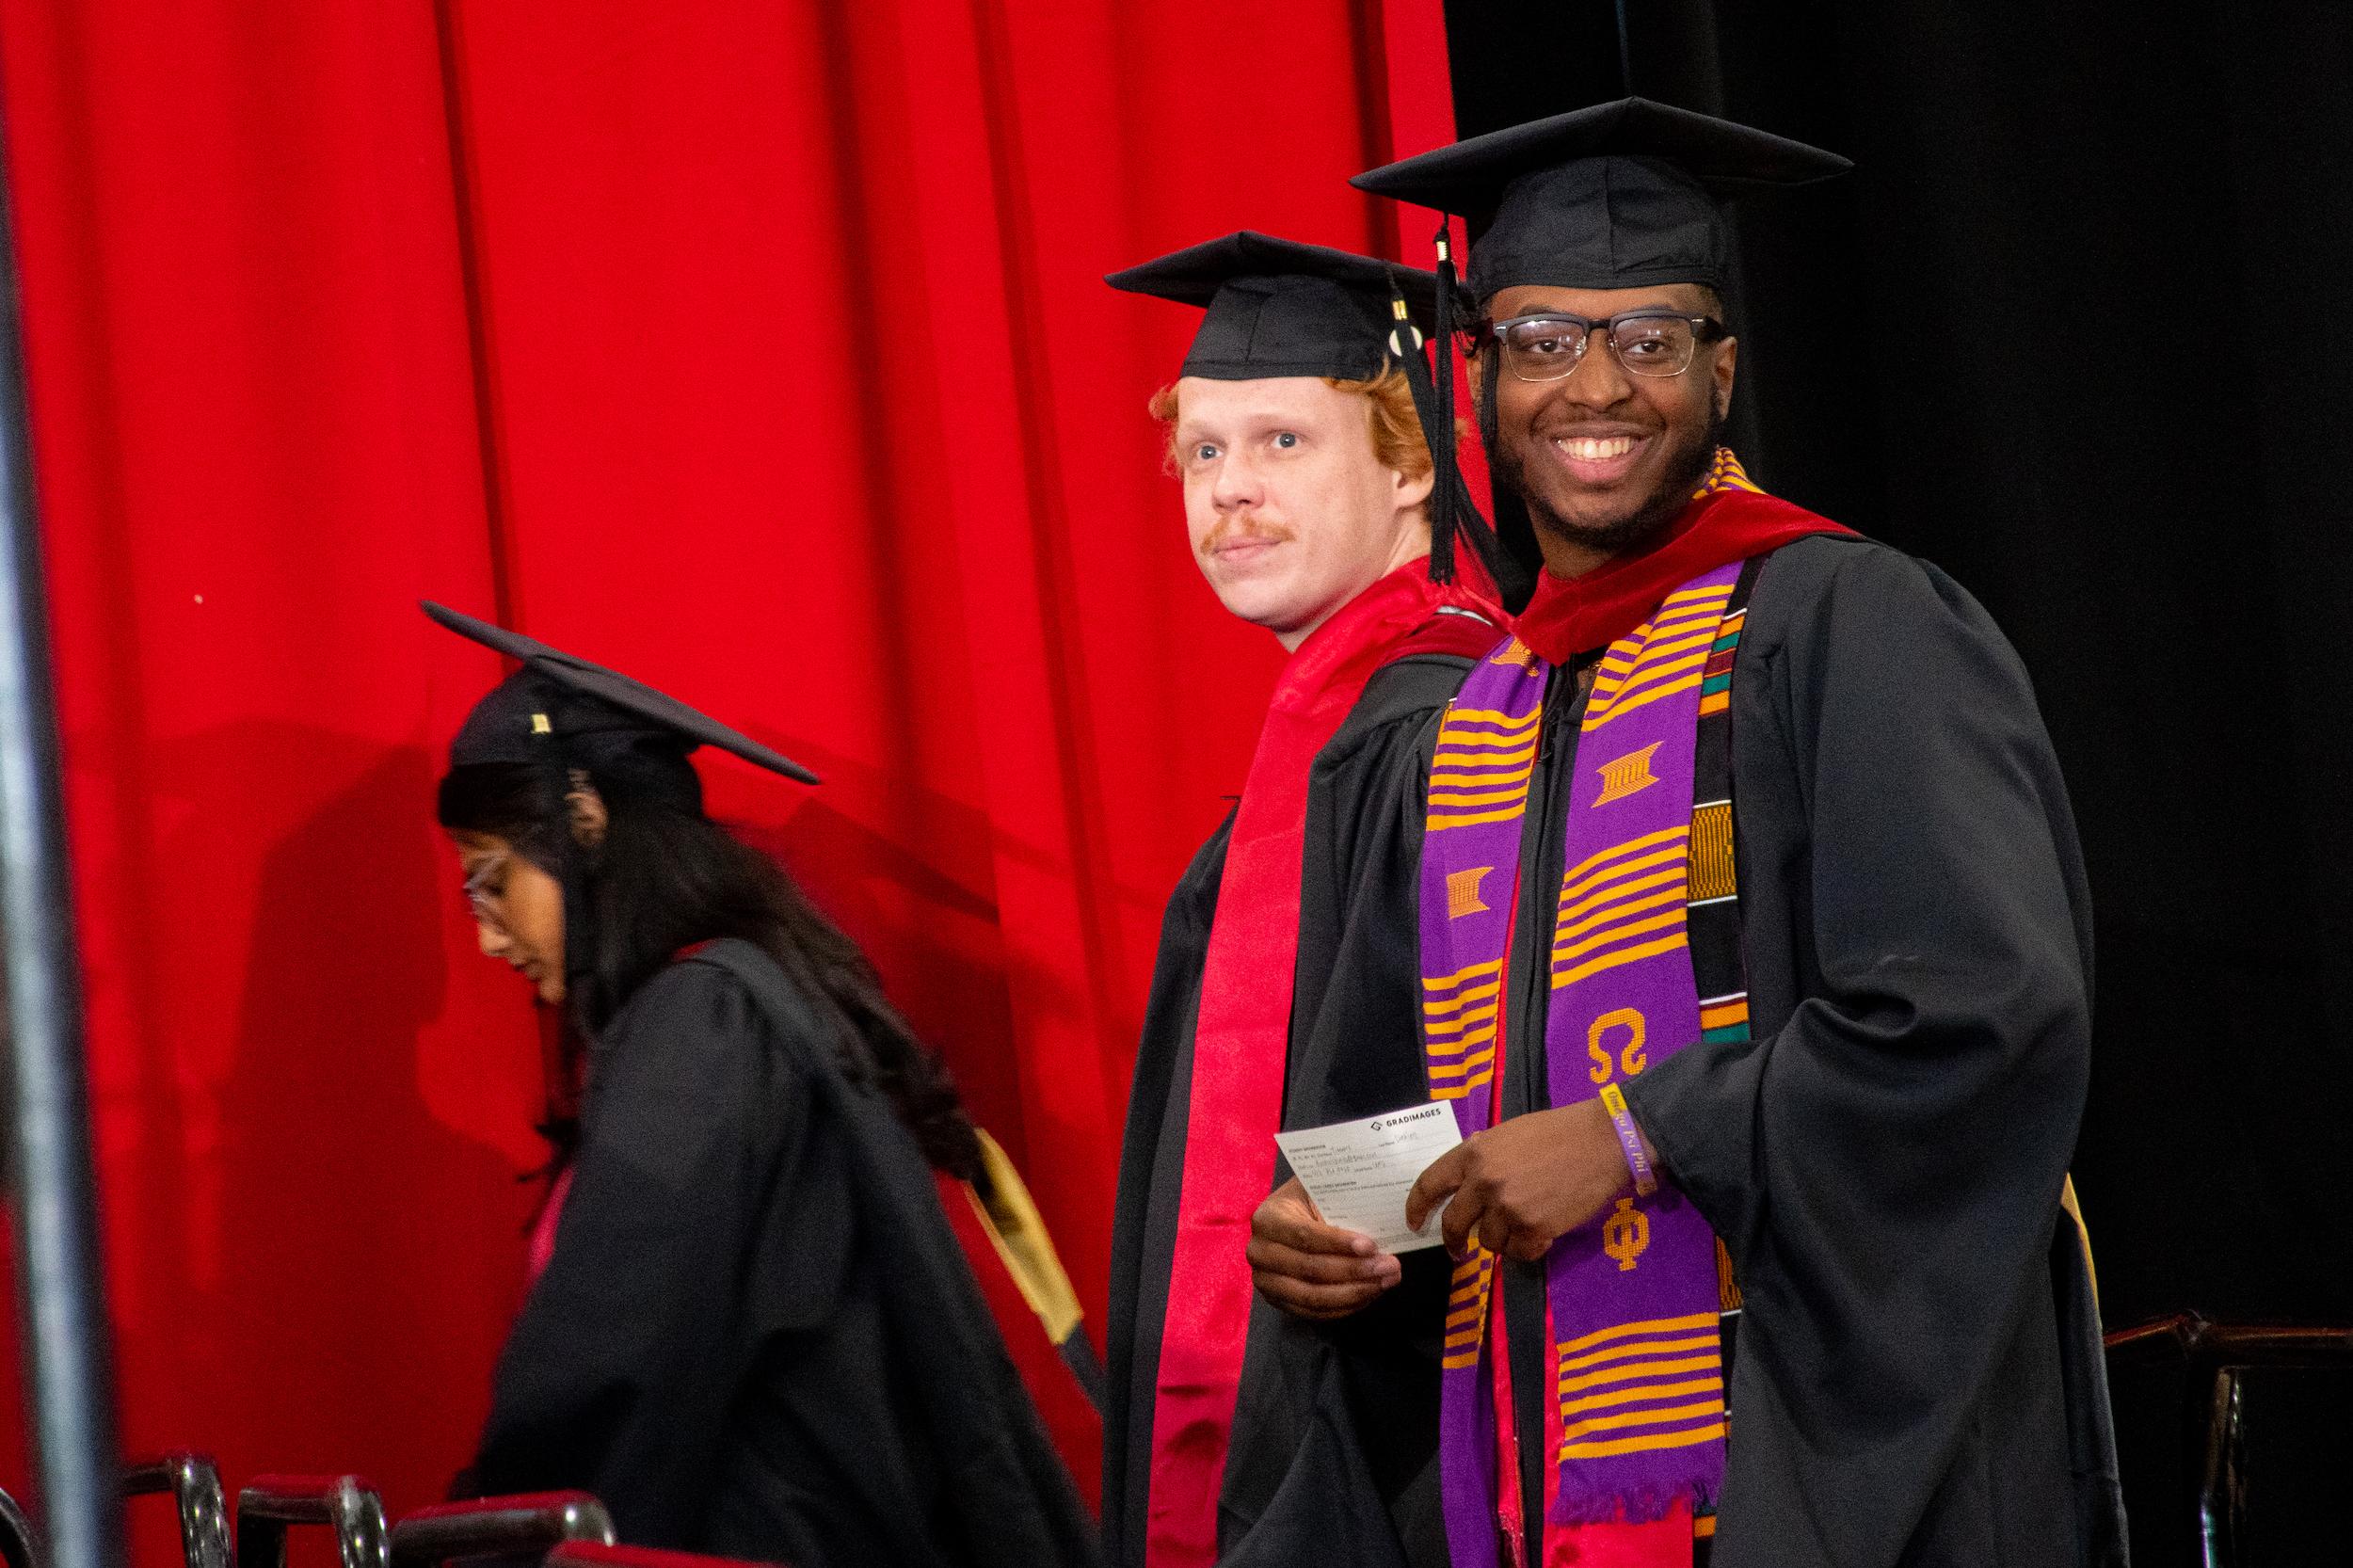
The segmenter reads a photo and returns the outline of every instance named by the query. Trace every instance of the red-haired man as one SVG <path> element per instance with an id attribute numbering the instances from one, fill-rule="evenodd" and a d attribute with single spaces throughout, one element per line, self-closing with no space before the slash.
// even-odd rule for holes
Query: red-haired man
<path id="1" fill-rule="evenodd" d="M 1187 538 L 1204 575 L 1228 611 L 1274 633 L 1289 654 L 1240 803 L 1201 849 L 1171 899 L 1131 1096 L 1114 1234 L 1104 1509 L 1112 1559 L 1123 1568 L 1206 1568 L 1257 1513 L 1256 1480 L 1290 1467 L 1305 1401 L 1259 1370 L 1278 1365 L 1266 1341 L 1297 1327 L 1254 1297 L 1247 1251 L 1251 1215 L 1273 1187 L 1288 1073 L 1329 1043 L 1313 1026 L 1333 986 L 1346 984 L 1330 962 L 1348 923 L 1362 803 L 1388 795 L 1396 769 L 1418 767 L 1412 742 L 1474 655 L 1500 635 L 1486 572 L 1466 553 L 1455 577 L 1452 523 L 1469 520 L 1453 469 L 1436 470 L 1424 424 L 1438 416 L 1416 324 L 1435 298 L 1433 276 L 1341 252 L 1239 233 L 1112 277 L 1113 286 L 1204 307 L 1203 322 L 1177 380 L 1151 400 L 1183 490 Z M 1338 1270 L 1387 1278 L 1400 1265 L 1368 1248 Z M 1343 1538 L 1355 1524 L 1386 1532 L 1385 1521 L 1333 1519 L 1333 1561 L 1355 1561 Z M 1420 1097 L 1415 1082 L 1366 1113 Z"/>

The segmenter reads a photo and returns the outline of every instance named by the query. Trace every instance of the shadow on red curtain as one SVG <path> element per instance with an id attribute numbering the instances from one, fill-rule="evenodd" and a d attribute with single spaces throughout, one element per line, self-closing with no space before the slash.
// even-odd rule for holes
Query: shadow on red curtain
<path id="1" fill-rule="evenodd" d="M 0 40 L 59 664 L 126 1442 L 210 1448 L 233 1481 L 262 1467 L 361 1470 L 401 1509 L 431 1499 L 465 1457 L 520 1280 L 539 1066 L 528 1008 L 507 974 L 478 960 L 428 812 L 441 745 L 497 667 L 415 613 L 433 596 L 633 671 L 819 767 L 828 783 L 807 792 L 719 759 L 706 768 L 714 808 L 775 850 L 856 938 L 1032 1180 L 1099 1336 L 1116 1135 L 1162 896 L 1242 776 L 1277 650 L 1222 615 L 1193 571 L 1143 403 L 1180 358 L 1191 313 L 1105 291 L 1103 271 L 1240 226 L 1419 257 L 1422 231 L 1346 187 L 1349 173 L 1450 136 L 1439 0 L 861 0 L 856 5 L 487 0 L 335 5 L 0 0 Z"/>

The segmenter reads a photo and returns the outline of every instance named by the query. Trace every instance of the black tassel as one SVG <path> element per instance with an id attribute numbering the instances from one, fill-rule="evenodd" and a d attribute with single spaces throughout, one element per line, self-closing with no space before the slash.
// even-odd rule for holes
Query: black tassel
<path id="1" fill-rule="evenodd" d="M 1435 428 L 1429 432 L 1433 466 L 1430 580 L 1445 584 L 1454 580 L 1454 540 L 1458 506 L 1466 504 L 1457 470 L 1454 399 L 1453 297 L 1456 275 L 1451 257 L 1450 218 L 1443 215 L 1434 239 L 1436 253 L 1435 342 L 1431 365 L 1436 406 Z"/>
<path id="2" fill-rule="evenodd" d="M 1455 577 L 1455 552 L 1466 544 L 1498 585 L 1514 582 L 1514 565 L 1500 548 L 1495 535 L 1474 503 L 1460 466 L 1451 416 L 1442 417 L 1433 358 L 1440 370 L 1451 371 L 1452 360 L 1442 347 L 1432 356 L 1424 352 L 1428 343 L 1415 325 L 1402 292 L 1391 278 L 1392 329 L 1389 341 L 1390 356 L 1404 369 L 1419 424 L 1432 456 L 1433 484 L 1428 506 L 1433 544 L 1430 568 L 1433 582 L 1446 583 Z M 1442 534 L 1449 542 L 1443 564 L 1447 575 L 1441 577 L 1438 541 Z"/>
<path id="3" fill-rule="evenodd" d="M 1448 549 L 1442 563 L 1438 542 L 1442 536 L 1451 539 L 1453 488 L 1447 483 L 1448 469 L 1440 457 L 1437 405 L 1425 351 L 1427 345 L 1393 270 L 1389 276 L 1392 328 L 1387 341 L 1391 358 L 1405 373 L 1419 425 L 1433 461 L 1433 488 L 1425 508 L 1433 534 L 1429 570 L 1432 582 L 1448 583 L 1453 576 L 1451 550 Z"/>

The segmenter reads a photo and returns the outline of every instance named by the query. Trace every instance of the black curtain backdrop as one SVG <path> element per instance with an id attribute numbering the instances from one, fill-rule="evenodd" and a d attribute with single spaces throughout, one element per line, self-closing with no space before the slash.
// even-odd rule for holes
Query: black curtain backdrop
<path id="1" fill-rule="evenodd" d="M 2352 729 L 2343 673 L 2353 627 L 2353 5 L 2261 0 L 2050 4 L 2048 0 L 1626 0 L 1626 69 L 1612 0 L 1455 0 L 1448 7 L 1459 125 L 1465 136 L 1634 92 L 1815 142 L 1856 160 L 1852 177 L 1748 207 L 1735 315 L 1743 348 L 1735 439 L 1768 488 L 1944 566 L 1988 604 L 2031 667 L 2072 790 L 2092 878 L 2098 936 L 2098 1054 L 2076 1168 L 2111 1328 L 2189 1307 L 2219 1319 L 2353 1322 L 2353 1023 Z M 2249 1387 L 2251 1562 L 2294 1560 L 2287 1521 L 2342 1477 L 2350 1379 L 2273 1378 Z M 2173 1465 L 2173 1388 L 2122 1378 L 2117 1394 L 2140 1563 L 2186 1560 Z"/>

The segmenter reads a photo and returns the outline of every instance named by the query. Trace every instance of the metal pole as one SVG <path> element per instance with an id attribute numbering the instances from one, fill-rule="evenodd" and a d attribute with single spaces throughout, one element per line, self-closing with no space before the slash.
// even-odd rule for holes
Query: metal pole
<path id="1" fill-rule="evenodd" d="M 0 553 L 0 966 L 6 987 L 8 1126 L 14 1203 L 16 1279 L 47 1568 L 120 1568 L 125 1560 L 106 1319 L 95 1203 L 82 1008 L 67 871 L 56 712 L 27 423 L 12 195 L 0 168 L 0 527 L 7 536 Z"/>

